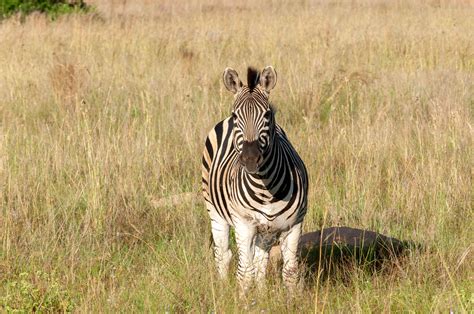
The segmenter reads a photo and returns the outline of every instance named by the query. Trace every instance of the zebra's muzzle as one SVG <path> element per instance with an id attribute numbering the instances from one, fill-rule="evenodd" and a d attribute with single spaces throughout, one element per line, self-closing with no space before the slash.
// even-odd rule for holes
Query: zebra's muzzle
<path id="1" fill-rule="evenodd" d="M 251 173 L 255 173 L 258 169 L 261 164 L 263 157 L 259 147 L 258 141 L 251 141 L 253 142 L 244 141 L 243 144 L 242 151 L 239 158 L 240 162 L 244 167 L 247 172 Z"/>

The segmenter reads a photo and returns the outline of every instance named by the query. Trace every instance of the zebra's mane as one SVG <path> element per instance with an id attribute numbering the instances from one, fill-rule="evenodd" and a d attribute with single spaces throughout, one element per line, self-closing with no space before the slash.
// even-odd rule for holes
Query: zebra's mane
<path id="1" fill-rule="evenodd" d="M 260 74 L 256 69 L 252 67 L 248 67 L 247 74 L 247 83 L 248 87 L 250 90 L 251 91 L 258 85 L 259 81 Z"/>

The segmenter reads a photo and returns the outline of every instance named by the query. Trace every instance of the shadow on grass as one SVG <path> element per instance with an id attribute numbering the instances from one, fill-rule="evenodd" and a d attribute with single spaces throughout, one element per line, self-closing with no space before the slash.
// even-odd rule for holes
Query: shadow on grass
<path id="1" fill-rule="evenodd" d="M 301 266 L 306 282 L 311 285 L 318 278 L 338 278 L 344 280 L 348 279 L 357 268 L 371 274 L 390 270 L 400 265 L 401 261 L 411 252 L 420 250 L 421 246 L 410 241 L 404 241 L 386 236 L 373 231 L 344 227 L 330 227 L 318 231 L 307 233 L 301 236 L 298 248 Z M 271 256 L 273 268 L 281 268 L 281 261 L 279 247 L 272 248 Z"/>

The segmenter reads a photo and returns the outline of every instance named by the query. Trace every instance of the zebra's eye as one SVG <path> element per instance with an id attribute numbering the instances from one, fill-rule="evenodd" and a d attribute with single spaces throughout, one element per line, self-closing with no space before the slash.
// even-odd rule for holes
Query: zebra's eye
<path id="1" fill-rule="evenodd" d="M 232 113 L 232 117 L 235 122 L 237 120 L 237 116 L 233 111 Z"/>
<path id="2" fill-rule="evenodd" d="M 270 119 L 272 113 L 271 110 L 269 110 L 265 112 L 264 117 L 266 119 Z"/>

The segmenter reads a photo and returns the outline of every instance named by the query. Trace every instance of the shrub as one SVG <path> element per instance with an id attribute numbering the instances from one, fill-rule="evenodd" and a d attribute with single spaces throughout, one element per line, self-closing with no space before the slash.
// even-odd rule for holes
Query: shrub
<path id="1" fill-rule="evenodd" d="M 39 12 L 47 14 L 52 19 L 53 19 L 62 14 L 66 14 L 78 12 L 88 12 L 92 8 L 82 0 L 2 0 L 0 3 L 0 19 L 6 18 L 14 14 L 19 13 L 23 17 L 33 12 Z"/>

